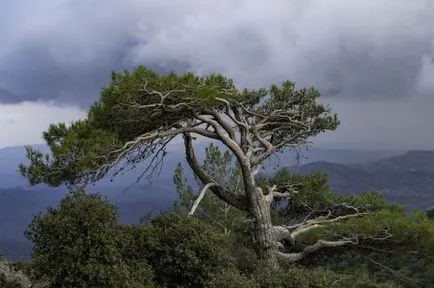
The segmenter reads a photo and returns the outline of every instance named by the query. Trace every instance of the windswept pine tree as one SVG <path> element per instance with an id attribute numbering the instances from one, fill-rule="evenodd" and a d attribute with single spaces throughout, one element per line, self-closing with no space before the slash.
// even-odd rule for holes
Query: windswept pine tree
<path id="1" fill-rule="evenodd" d="M 348 235 L 344 234 L 325 239 L 320 239 L 298 252 L 290 252 L 284 245 L 312 230 L 320 228 L 325 224 L 366 215 L 369 211 L 369 205 L 354 205 L 341 202 L 322 213 L 314 213 L 297 223 L 277 224 L 272 221 L 272 205 L 278 200 L 291 198 L 298 190 L 297 183 L 277 181 L 273 183 L 256 182 L 256 175 L 265 161 L 284 149 L 293 149 L 308 144 L 313 136 L 337 129 L 339 122 L 337 116 L 327 107 L 318 102 L 320 93 L 313 88 L 297 89 L 290 80 L 263 90 L 237 89 L 232 80 L 221 75 L 198 76 L 190 73 L 180 75 L 173 73 L 160 75 L 142 66 L 131 72 L 113 73 L 110 83 L 102 90 L 100 98 L 88 111 L 87 118 L 68 125 L 61 123 L 51 125 L 44 134 L 44 138 L 51 151 L 51 155 L 45 155 L 29 147 L 26 154 L 31 164 L 19 166 L 21 171 L 31 184 L 46 183 L 55 187 L 64 183 L 74 186 L 91 183 L 109 175 L 114 176 L 143 162 L 147 164 L 141 176 L 158 175 L 167 152 L 167 145 L 176 139 L 182 137 L 187 162 L 204 189 L 209 191 L 226 204 L 246 214 L 253 227 L 254 240 L 258 253 L 270 266 L 278 268 L 281 262 L 292 262 L 300 260 L 308 254 L 323 248 L 358 244 L 359 234 Z M 198 162 L 194 145 L 197 137 L 205 138 L 222 143 L 234 157 L 241 182 L 238 190 L 232 189 Z M 376 238 L 390 237 L 385 228 Z"/>

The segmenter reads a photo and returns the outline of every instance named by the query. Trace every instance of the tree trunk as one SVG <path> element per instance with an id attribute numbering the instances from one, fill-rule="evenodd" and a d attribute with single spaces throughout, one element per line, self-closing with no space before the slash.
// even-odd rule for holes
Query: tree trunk
<path id="1" fill-rule="evenodd" d="M 255 242 L 259 256 L 263 259 L 272 267 L 278 269 L 279 265 L 277 254 L 278 254 L 278 247 L 271 219 L 271 204 L 272 198 L 268 199 L 268 197 L 262 193 L 261 189 L 256 188 L 254 193 L 251 193 L 251 211 L 254 218 L 254 232 Z"/>

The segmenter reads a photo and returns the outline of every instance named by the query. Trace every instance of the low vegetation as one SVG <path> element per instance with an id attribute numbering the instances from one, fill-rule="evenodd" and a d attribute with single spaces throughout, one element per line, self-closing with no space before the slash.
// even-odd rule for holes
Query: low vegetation
<path id="1" fill-rule="evenodd" d="M 51 125 L 43 136 L 52 153 L 48 156 L 28 147 L 29 164 L 20 166 L 21 173 L 33 184 L 45 183 L 53 186 L 68 185 L 70 192 L 59 204 L 36 216 L 25 233 L 33 245 L 31 261 L 19 267 L 33 282 L 47 287 L 277 287 L 430 287 L 434 281 L 434 224 L 424 212 L 416 211 L 408 218 L 403 207 L 388 203 L 377 193 L 368 191 L 360 196 L 338 196 L 328 188 L 326 176 L 319 174 L 295 175 L 281 169 L 269 177 L 258 175 L 261 166 L 284 149 L 298 148 L 309 143 L 311 136 L 337 128 L 339 121 L 329 108 L 316 102 L 320 94 L 314 89 L 296 89 L 294 83 L 289 81 L 260 90 L 238 90 L 230 79 L 219 75 L 200 77 L 190 73 L 159 75 L 143 66 L 131 72 L 113 73 L 111 82 L 103 89 L 100 99 L 90 109 L 87 118 L 68 125 L 63 123 Z M 100 195 L 84 193 L 84 185 L 124 172 L 143 162 L 148 164 L 141 177 L 157 176 L 167 152 L 166 146 L 181 136 L 187 161 L 195 176 L 195 183 L 188 183 L 183 173 L 185 167 L 178 166 L 173 177 L 179 198 L 170 209 L 154 217 L 144 217 L 139 225 L 121 225 L 115 207 Z M 207 147 L 203 164 L 197 160 L 194 145 L 197 136 L 220 142 L 227 150 L 221 150 L 213 145 Z"/>
<path id="2" fill-rule="evenodd" d="M 36 216 L 26 232 L 34 247 L 31 261 L 20 267 L 21 272 L 11 272 L 13 268 L 8 268 L 7 281 L 14 283 L 4 287 L 29 287 L 28 276 L 37 287 L 268 287 L 430 287 L 433 280 L 433 264 L 434 222 L 424 214 L 417 211 L 408 219 L 398 211 L 400 207 L 390 206 L 379 197 L 370 193 L 359 198 L 353 197 L 353 202 L 366 202 L 364 198 L 376 199 L 376 204 L 382 207 L 381 212 L 375 215 L 373 219 L 343 222 L 340 228 L 327 227 L 329 231 L 352 234 L 356 231 L 374 229 L 367 224 L 376 221 L 387 223 L 394 236 L 379 243 L 376 239 L 360 239 L 361 244 L 326 249 L 310 254 L 297 263 L 288 265 L 277 270 L 259 258 L 250 240 L 251 236 L 247 225 L 236 226 L 228 233 L 218 225 L 199 216 L 189 216 L 189 211 L 176 204 L 170 209 L 154 217 L 144 217 L 142 223 L 134 225 L 119 223 L 116 208 L 98 194 L 86 194 L 79 190 L 71 192 L 60 204 Z M 310 244 L 313 238 L 324 237 L 324 232 L 317 230 L 312 234 L 296 241 L 294 251 Z M 283 216 L 276 214 L 275 221 L 285 221 Z"/>
<path id="3" fill-rule="evenodd" d="M 9 288 L 32 287 L 32 282 L 26 274 L 22 271 L 20 271 L 14 267 L 15 266 L 7 261 L 7 260 L 0 256 L 0 287 Z"/>

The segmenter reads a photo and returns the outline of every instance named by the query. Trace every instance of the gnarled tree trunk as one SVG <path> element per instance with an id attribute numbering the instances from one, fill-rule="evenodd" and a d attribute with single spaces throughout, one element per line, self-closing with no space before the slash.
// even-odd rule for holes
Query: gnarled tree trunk
<path id="1" fill-rule="evenodd" d="M 254 219 L 253 225 L 255 242 L 259 256 L 267 262 L 272 267 L 277 269 L 279 268 L 278 255 L 278 244 L 271 219 L 271 206 L 272 198 L 263 194 L 261 188 L 256 188 L 250 193 L 251 208 L 251 212 Z"/>

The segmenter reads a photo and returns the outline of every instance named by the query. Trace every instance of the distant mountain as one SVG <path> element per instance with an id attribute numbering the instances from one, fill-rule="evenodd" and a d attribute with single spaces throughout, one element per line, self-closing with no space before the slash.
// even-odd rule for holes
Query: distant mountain
<path id="1" fill-rule="evenodd" d="M 24 146 L 0 148 L 0 253 L 12 260 L 21 260 L 29 257 L 30 245 L 23 236 L 23 232 L 31 221 L 34 214 L 44 211 L 48 205 L 56 205 L 64 196 L 67 190 L 63 187 L 51 188 L 45 185 L 30 186 L 24 178 L 18 173 L 17 168 L 20 163 L 27 163 L 25 156 L 25 150 Z M 170 148 L 160 175 L 151 184 L 141 183 L 135 184 L 145 164 L 139 165 L 137 169 L 126 174 L 115 178 L 112 183 L 107 177 L 95 185 L 87 187 L 87 192 L 100 192 L 106 195 L 108 199 L 118 206 L 121 221 L 125 223 L 137 222 L 139 217 L 143 215 L 149 210 L 158 212 L 169 207 L 176 198 L 175 188 L 172 179 L 177 163 L 182 163 L 185 168 L 186 176 L 191 179 L 192 175 L 186 164 L 184 152 L 182 144 L 174 144 Z M 403 153 L 399 151 L 375 151 L 324 149 L 314 147 L 307 151 L 302 151 L 299 163 L 303 164 L 320 161 L 315 164 L 324 163 L 334 162 L 336 171 L 340 167 L 344 167 L 342 163 L 368 163 Z M 295 164 L 297 153 L 290 151 L 285 152 L 265 163 L 265 171 L 272 172 L 278 163 L 288 165 Z M 203 160 L 205 147 L 210 142 L 202 141 L 195 144 L 199 160 Z M 50 151 L 43 145 L 31 145 L 44 152 Z M 310 164 L 299 166 L 305 169 Z M 358 168 L 353 168 L 355 175 Z M 354 185 L 358 185 L 356 180 Z"/>
<path id="2" fill-rule="evenodd" d="M 323 172 L 327 174 L 330 187 L 335 192 L 341 194 L 358 194 L 370 190 L 376 190 L 383 194 L 387 200 L 403 204 L 407 209 L 419 208 L 425 210 L 430 209 L 434 207 L 434 151 L 410 151 L 404 154 L 370 162 L 351 164 L 341 164 L 326 162 L 316 162 L 298 166 L 289 167 L 288 169 L 296 173 L 305 174 L 316 172 Z"/>
<path id="3" fill-rule="evenodd" d="M 64 196 L 67 191 L 63 188 L 47 188 L 44 186 L 31 189 L 22 189 L 18 188 L 8 189 L 0 189 L 0 254 L 11 260 L 21 260 L 26 259 L 30 256 L 31 245 L 24 237 L 23 233 L 30 223 L 34 215 L 45 210 L 50 205 L 56 205 Z M 138 223 L 139 217 L 151 210 L 155 213 L 168 208 L 175 201 L 174 185 L 165 181 L 158 181 L 148 185 L 136 185 L 132 186 L 128 189 L 117 187 L 88 187 L 87 192 L 99 192 L 106 196 L 109 200 L 117 206 L 121 222 L 126 223 Z"/>
<path id="4" fill-rule="evenodd" d="M 369 150 L 331 149 L 325 149 L 313 147 L 308 150 L 302 150 L 298 153 L 291 151 L 285 151 L 281 154 L 278 154 L 265 163 L 265 170 L 269 171 L 273 171 L 273 167 L 280 163 L 280 166 L 287 166 L 297 163 L 304 164 L 319 161 L 323 161 L 337 163 L 363 163 L 377 160 L 405 153 L 405 151 Z M 28 183 L 18 172 L 18 165 L 22 163 L 29 163 L 25 157 L 25 146 L 17 146 L 15 147 L 0 148 L 0 188 L 29 187 Z M 182 143 L 170 145 L 169 151 L 164 162 L 164 168 L 159 176 L 159 179 L 172 179 L 174 169 L 179 162 L 187 166 Z M 115 178 L 115 185 L 123 186 L 127 186 L 135 182 L 146 163 L 144 163 L 125 175 L 120 175 Z M 199 141 L 195 146 L 199 161 L 203 160 L 205 147 L 211 142 L 208 141 Z M 44 153 L 49 153 L 48 147 L 44 145 L 30 145 L 34 148 L 39 150 Z M 114 186 L 108 179 L 104 179 L 98 184 Z"/>
<path id="5" fill-rule="evenodd" d="M 385 169 L 389 170 L 410 171 L 414 172 L 421 171 L 430 173 L 434 173 L 434 151 L 408 151 L 407 153 L 393 157 L 378 160 L 366 165 L 371 171 L 380 171 Z"/>

